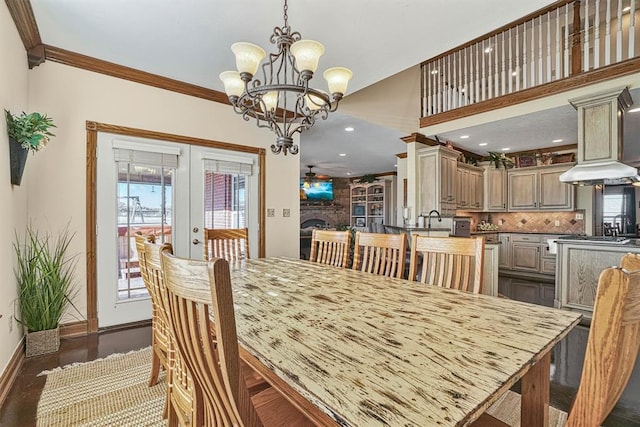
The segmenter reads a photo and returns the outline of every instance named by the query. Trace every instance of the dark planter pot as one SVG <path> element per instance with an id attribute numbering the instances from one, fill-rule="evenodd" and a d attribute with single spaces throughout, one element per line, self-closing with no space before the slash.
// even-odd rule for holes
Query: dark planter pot
<path id="1" fill-rule="evenodd" d="M 9 139 L 10 147 L 10 156 L 11 178 L 11 183 L 14 185 L 20 185 L 26 162 L 29 150 L 22 147 L 15 139 L 10 137 Z"/>

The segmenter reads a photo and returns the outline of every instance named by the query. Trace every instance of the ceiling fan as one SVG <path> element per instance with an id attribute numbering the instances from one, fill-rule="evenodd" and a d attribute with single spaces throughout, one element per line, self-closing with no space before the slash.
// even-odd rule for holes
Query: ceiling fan
<path id="1" fill-rule="evenodd" d="M 305 173 L 305 182 L 310 183 L 319 180 L 326 180 L 330 178 L 328 175 L 317 175 L 314 171 L 313 173 L 312 169 L 317 166 L 313 165 L 306 165 L 309 169 L 309 171 Z"/>

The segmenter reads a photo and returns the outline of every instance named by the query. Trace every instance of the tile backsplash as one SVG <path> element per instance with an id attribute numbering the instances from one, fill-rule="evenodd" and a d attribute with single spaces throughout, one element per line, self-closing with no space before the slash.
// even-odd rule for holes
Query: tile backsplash
<path id="1" fill-rule="evenodd" d="M 585 224 L 584 219 L 576 220 L 576 214 L 582 214 L 582 219 L 585 215 L 584 210 L 577 210 L 572 212 L 494 212 L 490 213 L 484 212 L 480 213 L 476 212 L 457 212 L 457 216 L 466 216 L 471 218 L 471 230 L 476 232 L 478 223 L 484 221 L 499 225 L 499 231 L 508 232 L 531 232 L 555 234 L 585 234 Z"/>

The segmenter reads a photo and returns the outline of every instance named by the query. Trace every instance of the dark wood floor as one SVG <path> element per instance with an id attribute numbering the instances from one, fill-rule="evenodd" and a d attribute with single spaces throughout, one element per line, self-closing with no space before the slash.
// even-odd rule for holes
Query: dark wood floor
<path id="1" fill-rule="evenodd" d="M 120 329 L 84 337 L 61 340 L 61 345 L 58 353 L 28 359 L 24 364 L 18 377 L 9 395 L 0 409 L 0 427 L 27 427 L 36 425 L 35 420 L 37 405 L 46 377 L 37 375 L 42 371 L 77 362 L 85 362 L 108 356 L 114 353 L 121 353 L 146 347 L 151 344 L 151 326 L 146 326 L 132 328 Z"/>
<path id="2" fill-rule="evenodd" d="M 12 427 L 34 426 L 37 403 L 44 385 L 45 377 L 37 377 L 38 373 L 44 370 L 77 362 L 91 361 L 114 353 L 119 353 L 137 349 L 150 345 L 151 339 L 150 327 L 146 326 L 105 332 L 87 337 L 62 340 L 60 351 L 55 354 L 30 359 L 26 361 L 16 382 L 0 411 L 0 426 Z M 580 325 L 570 333 L 568 337 L 555 347 L 553 353 L 553 363 L 551 371 L 551 403 L 560 409 L 567 410 L 574 395 L 580 378 L 584 353 L 589 329 Z M 619 403 L 603 425 L 607 427 L 625 427 L 640 426 L 640 358 L 636 365 L 630 383 L 621 398 Z"/>

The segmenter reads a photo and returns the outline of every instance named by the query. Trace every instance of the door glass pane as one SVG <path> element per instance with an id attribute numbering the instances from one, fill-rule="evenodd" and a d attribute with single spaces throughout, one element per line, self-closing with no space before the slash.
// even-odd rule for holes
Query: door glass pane
<path id="1" fill-rule="evenodd" d="M 146 236 L 152 234 L 156 236 L 156 241 L 160 243 L 171 242 L 172 209 L 173 203 L 173 185 L 172 178 L 174 174 L 174 168 L 153 167 L 133 164 L 128 162 L 118 162 L 118 181 L 117 188 L 118 210 L 118 300 L 124 300 L 134 298 L 149 297 L 141 277 L 134 237 L 137 231 Z"/>
<path id="2" fill-rule="evenodd" d="M 243 228 L 247 227 L 247 208 L 246 204 L 247 184 L 247 179 L 245 175 L 239 174 L 232 174 L 212 172 L 207 170 L 205 174 L 204 215 L 204 224 L 206 228 L 215 228 L 219 229 L 230 228 Z"/>

